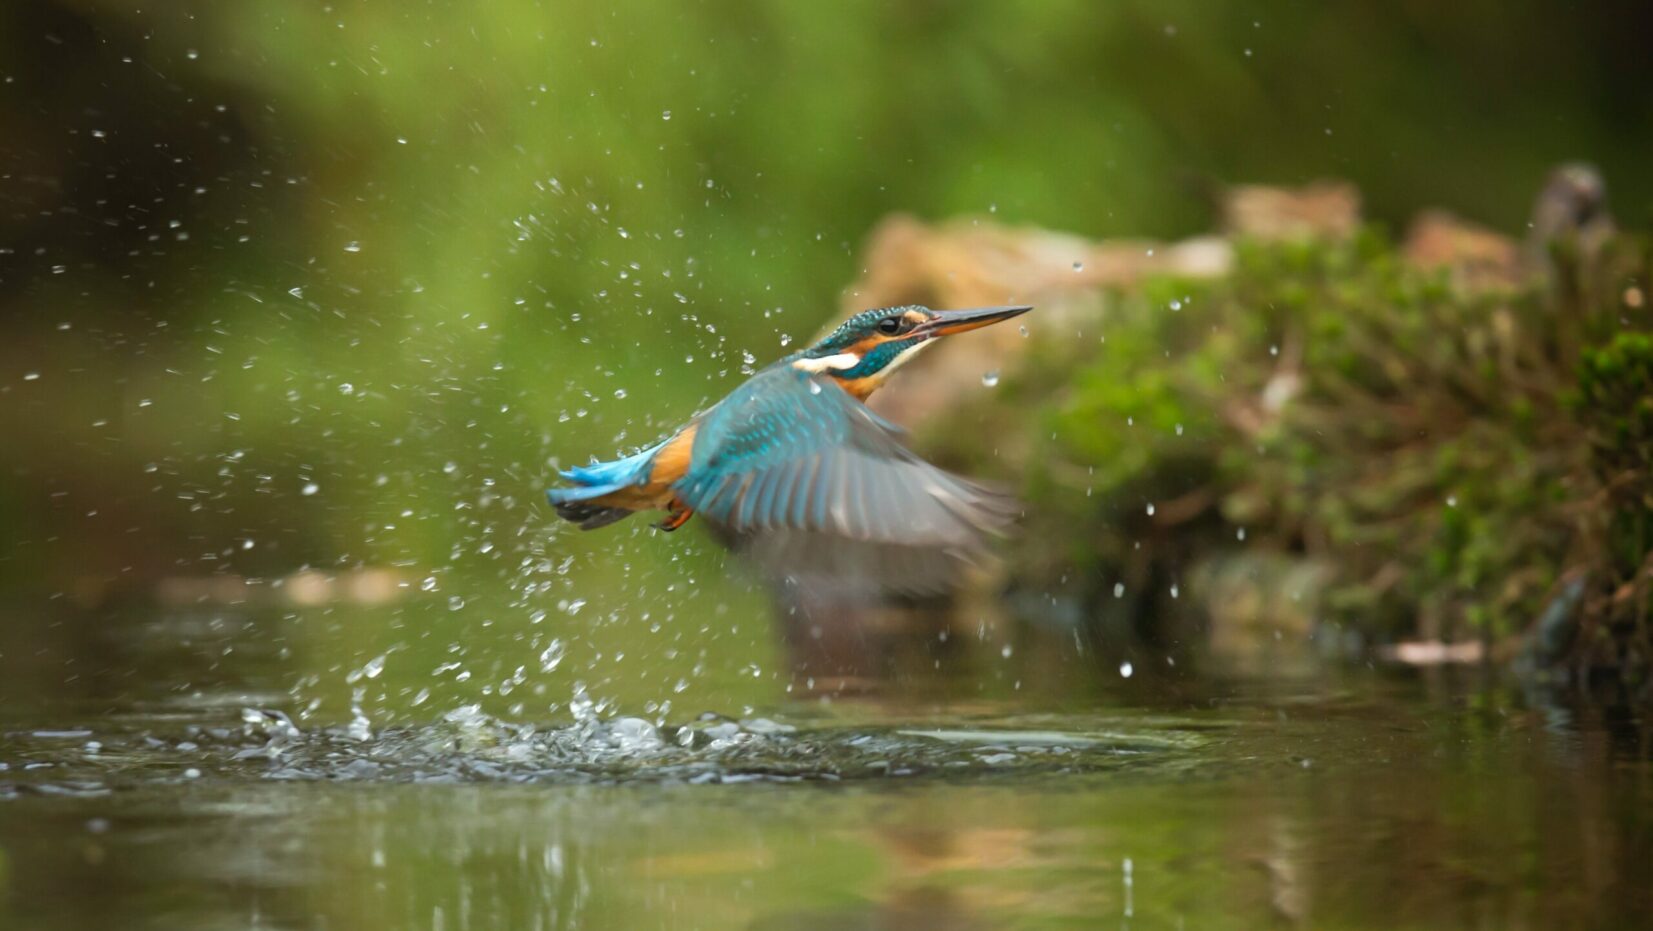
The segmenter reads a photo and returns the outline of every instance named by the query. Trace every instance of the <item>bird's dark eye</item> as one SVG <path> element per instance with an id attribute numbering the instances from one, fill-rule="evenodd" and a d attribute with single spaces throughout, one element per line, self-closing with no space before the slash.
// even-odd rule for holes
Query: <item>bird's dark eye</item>
<path id="1" fill-rule="evenodd" d="M 904 320 L 899 317 L 892 316 L 881 319 L 876 326 L 880 333 L 892 335 L 897 333 L 901 330 Z"/>

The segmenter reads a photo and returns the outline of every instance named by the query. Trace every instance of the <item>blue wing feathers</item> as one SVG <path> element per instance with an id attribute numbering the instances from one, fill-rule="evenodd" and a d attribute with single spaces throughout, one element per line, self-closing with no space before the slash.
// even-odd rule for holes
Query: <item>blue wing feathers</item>
<path id="1" fill-rule="evenodd" d="M 770 519 L 770 505 L 776 490 L 780 476 L 775 469 L 762 474 L 756 479 L 752 492 L 747 496 L 752 515 L 752 522 L 759 526 L 768 526 Z"/>
<path id="2" fill-rule="evenodd" d="M 979 548 L 984 537 L 1008 524 L 1008 505 L 993 491 L 947 474 L 920 459 L 899 442 L 896 428 L 837 387 L 787 365 L 761 372 L 708 412 L 699 423 L 687 475 L 672 486 L 682 500 L 710 520 L 740 532 L 783 533 L 793 531 L 904 546 L 942 546 L 962 550 Z"/>
<path id="3" fill-rule="evenodd" d="M 756 516 L 761 513 L 758 509 L 761 497 L 773 478 L 772 472 L 758 473 L 752 480 L 751 485 L 741 497 L 739 516 L 737 520 L 738 525 L 750 526 L 754 524 Z"/>
<path id="4" fill-rule="evenodd" d="M 800 469 L 795 479 L 789 515 L 788 526 L 806 526 L 807 510 L 812 494 L 812 487 L 815 475 L 818 469 L 818 462 L 812 459 Z"/>
<path id="5" fill-rule="evenodd" d="M 828 488 L 824 487 L 831 477 L 832 473 L 825 462 L 820 462 L 821 466 L 812 480 L 812 506 L 809 511 L 810 523 L 805 526 L 825 527 L 827 523 L 830 492 Z"/>

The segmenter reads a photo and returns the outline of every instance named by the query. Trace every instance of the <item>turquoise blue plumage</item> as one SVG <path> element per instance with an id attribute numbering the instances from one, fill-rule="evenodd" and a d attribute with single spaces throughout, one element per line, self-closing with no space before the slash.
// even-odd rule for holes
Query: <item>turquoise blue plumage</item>
<path id="1" fill-rule="evenodd" d="M 622 459 L 566 469 L 559 474 L 571 485 L 546 492 L 559 515 L 589 530 L 654 507 L 669 512 L 662 529 L 674 529 L 696 512 L 776 579 L 792 584 L 867 585 L 879 590 L 932 591 L 943 587 L 1017 517 L 1019 506 L 1007 495 L 944 471 L 922 460 L 902 443 L 902 431 L 861 403 L 905 357 L 939 336 L 968 330 L 1024 313 L 1025 306 L 939 312 L 916 306 L 869 311 L 852 318 L 819 343 L 766 367 L 669 438 Z"/>

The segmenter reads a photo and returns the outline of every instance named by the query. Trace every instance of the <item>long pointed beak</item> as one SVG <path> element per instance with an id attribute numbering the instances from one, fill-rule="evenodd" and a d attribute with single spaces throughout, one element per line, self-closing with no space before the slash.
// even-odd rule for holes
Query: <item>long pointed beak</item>
<path id="1" fill-rule="evenodd" d="M 934 316 L 917 327 L 915 331 L 927 337 L 950 335 L 976 329 L 1016 317 L 1033 309 L 1030 305 L 990 307 L 934 312 Z"/>

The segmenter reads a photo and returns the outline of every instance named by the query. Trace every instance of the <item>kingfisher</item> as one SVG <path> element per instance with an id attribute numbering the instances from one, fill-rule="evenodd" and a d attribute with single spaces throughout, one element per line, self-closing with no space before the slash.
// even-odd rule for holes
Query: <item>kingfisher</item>
<path id="1" fill-rule="evenodd" d="M 852 316 L 818 343 L 773 362 L 661 441 L 633 455 L 560 471 L 570 486 L 548 489 L 547 496 L 559 516 L 587 530 L 606 526 L 640 511 L 665 511 L 656 528 L 673 532 L 698 513 L 772 574 L 794 584 L 814 580 L 836 585 L 869 580 L 883 590 L 932 591 L 945 587 L 960 565 L 982 550 L 987 537 L 1004 533 L 1020 509 L 1009 495 L 928 464 L 904 445 L 902 431 L 863 403 L 900 367 L 942 338 L 1008 320 L 1032 310 L 1026 305 L 939 311 L 912 305 L 868 310 Z"/>

